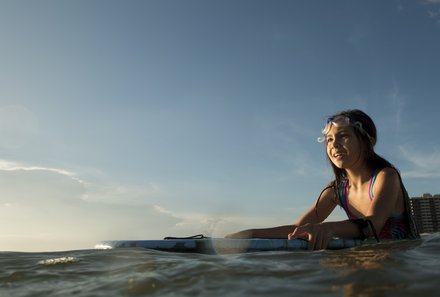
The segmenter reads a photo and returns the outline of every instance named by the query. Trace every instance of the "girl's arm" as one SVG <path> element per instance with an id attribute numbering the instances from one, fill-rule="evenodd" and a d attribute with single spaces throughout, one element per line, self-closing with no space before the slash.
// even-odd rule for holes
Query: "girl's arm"
<path id="1" fill-rule="evenodd" d="M 269 228 L 249 229 L 235 233 L 224 236 L 227 238 L 239 239 L 250 238 L 266 238 L 277 239 L 281 238 L 285 239 L 289 233 L 291 233 L 295 230 L 296 226 L 294 225 L 285 225 L 281 226 Z"/>
<path id="2" fill-rule="evenodd" d="M 300 219 L 296 221 L 294 225 L 299 226 L 309 223 L 310 224 L 314 224 L 323 222 L 327 218 L 337 205 L 337 198 L 333 187 L 329 185 L 322 192 L 317 201 Z"/>
<path id="3" fill-rule="evenodd" d="M 233 234 L 226 235 L 226 238 L 287 238 L 297 227 L 306 223 L 316 223 L 321 222 L 326 219 L 331 212 L 332 212 L 336 205 L 333 188 L 327 186 L 323 191 L 317 203 L 312 206 L 295 224 L 291 225 L 287 225 L 269 228 L 251 229 L 244 230 Z"/>

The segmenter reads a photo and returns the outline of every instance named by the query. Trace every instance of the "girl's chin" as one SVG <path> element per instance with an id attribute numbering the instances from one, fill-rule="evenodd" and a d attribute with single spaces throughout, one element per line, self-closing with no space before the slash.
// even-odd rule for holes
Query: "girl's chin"
<path id="1" fill-rule="evenodd" d="M 333 165 L 340 169 L 345 169 L 347 164 L 345 164 L 347 163 L 339 160 L 332 160 Z"/>

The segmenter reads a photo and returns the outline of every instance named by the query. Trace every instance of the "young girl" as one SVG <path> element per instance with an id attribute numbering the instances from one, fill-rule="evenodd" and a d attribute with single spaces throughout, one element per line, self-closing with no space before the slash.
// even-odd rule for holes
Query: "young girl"
<path id="1" fill-rule="evenodd" d="M 418 233 L 413 222 L 409 207 L 409 198 L 401 180 L 398 170 L 389 162 L 375 153 L 373 149 L 377 139 L 377 131 L 372 119 L 366 114 L 359 110 L 348 110 L 336 114 L 328 118 L 326 125 L 322 132 L 324 136 L 317 140 L 325 143 L 327 155 L 334 172 L 335 180 L 323 189 L 316 202 L 295 224 L 270 228 L 246 230 L 225 236 L 229 238 L 301 238 L 309 240 L 309 249 L 325 249 L 329 241 L 332 237 L 365 239 L 374 236 L 377 240 L 384 239 L 398 239 L 418 237 Z M 344 221 L 332 222 L 323 222 L 338 205 L 344 209 L 349 219 Z"/>

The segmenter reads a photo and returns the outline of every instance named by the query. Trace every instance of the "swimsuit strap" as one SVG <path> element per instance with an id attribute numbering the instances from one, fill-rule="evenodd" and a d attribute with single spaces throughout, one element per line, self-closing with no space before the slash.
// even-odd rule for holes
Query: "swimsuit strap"
<path id="1" fill-rule="evenodd" d="M 347 193 L 348 183 L 348 179 L 345 179 L 343 185 L 340 189 L 339 197 L 340 199 L 341 204 L 347 215 L 350 219 L 356 218 L 357 217 L 350 212 L 347 201 Z"/>
<path id="2" fill-rule="evenodd" d="M 373 170 L 371 180 L 370 178 L 369 194 L 370 200 L 372 201 L 374 197 L 373 191 L 373 187 L 376 177 L 378 173 L 378 170 L 374 169 L 376 170 Z"/>
<path id="3" fill-rule="evenodd" d="M 342 185 L 342 187 L 339 187 L 339 191 L 338 196 L 340 203 L 340 204 L 345 210 L 344 201 L 344 190 L 346 181 L 345 179 Z"/>

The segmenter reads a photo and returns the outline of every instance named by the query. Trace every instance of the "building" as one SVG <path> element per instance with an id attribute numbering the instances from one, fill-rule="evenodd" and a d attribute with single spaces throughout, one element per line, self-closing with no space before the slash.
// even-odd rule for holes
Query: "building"
<path id="1" fill-rule="evenodd" d="M 432 195 L 428 193 L 422 195 L 422 197 L 414 197 L 410 199 L 411 205 L 411 210 L 417 227 L 420 233 L 429 233 L 436 232 L 440 231 L 440 225 L 439 221 L 440 217 L 440 194 Z"/>

